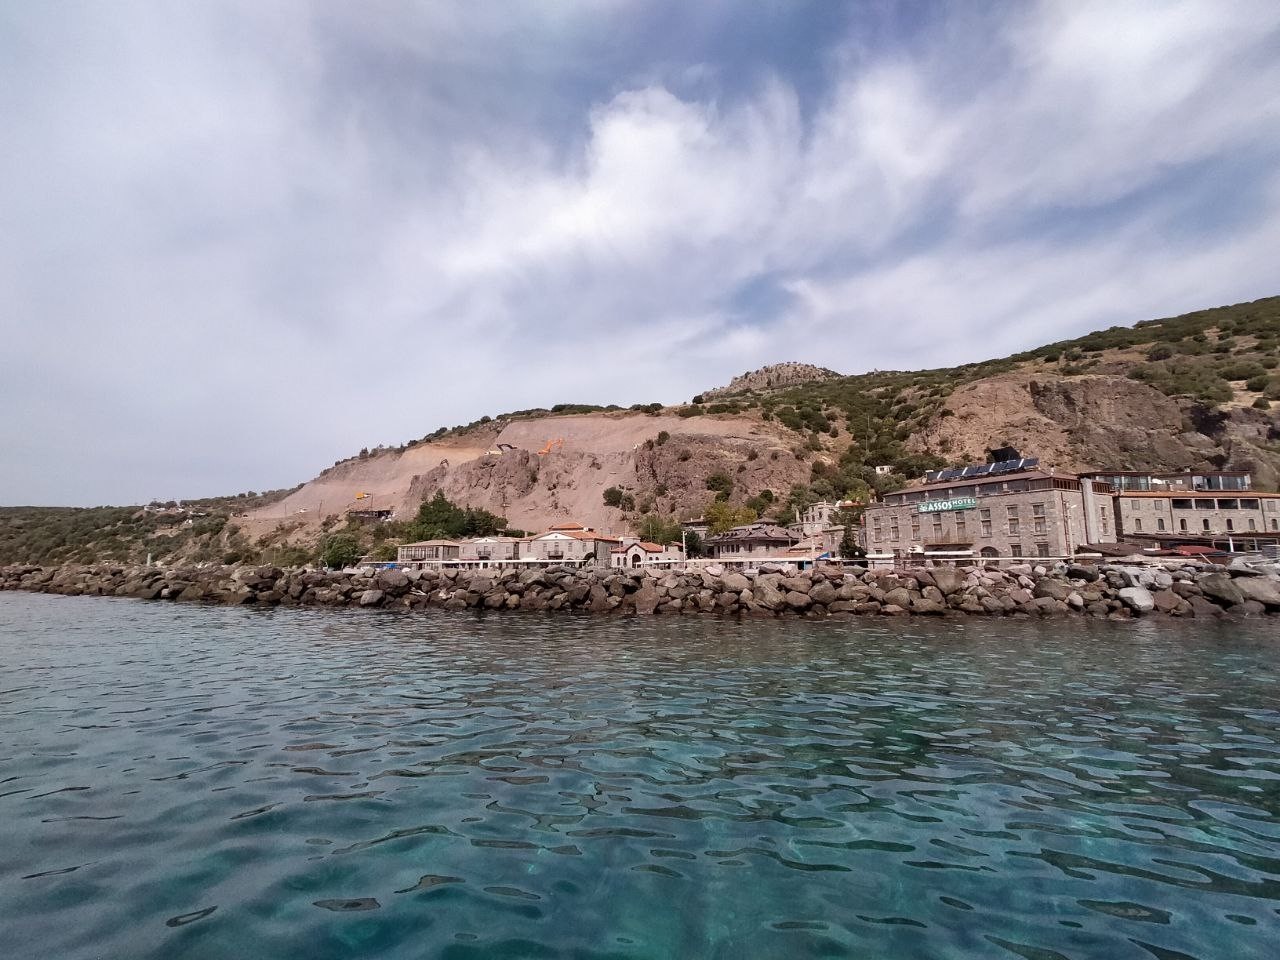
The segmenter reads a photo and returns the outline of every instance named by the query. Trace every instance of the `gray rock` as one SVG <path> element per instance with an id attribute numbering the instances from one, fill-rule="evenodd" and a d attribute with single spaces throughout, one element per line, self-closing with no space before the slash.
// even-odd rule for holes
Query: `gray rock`
<path id="1" fill-rule="evenodd" d="M 1065 602 L 1074 592 L 1073 588 L 1065 582 L 1049 579 L 1045 579 L 1037 583 L 1033 591 L 1033 596 L 1040 598 L 1046 597 Z"/>
<path id="2" fill-rule="evenodd" d="M 1259 603 L 1268 609 L 1280 609 L 1280 581 L 1259 577 L 1241 577 L 1233 580 L 1232 584 L 1240 593 L 1246 602 L 1250 601 Z"/>
<path id="3" fill-rule="evenodd" d="M 374 589 L 368 589 L 361 594 L 359 600 L 359 606 L 366 607 L 377 606 L 383 602 L 385 595 L 382 590 Z"/>
<path id="4" fill-rule="evenodd" d="M 1119 592 L 1119 598 L 1127 607 L 1137 613 L 1145 614 L 1155 609 L 1155 600 L 1152 594 L 1148 589 L 1138 586 L 1123 587 Z"/>
<path id="5" fill-rule="evenodd" d="M 1227 605 L 1233 605 L 1243 602 L 1244 598 L 1239 588 L 1226 573 L 1211 573 L 1200 578 L 1197 584 L 1205 596 Z"/>

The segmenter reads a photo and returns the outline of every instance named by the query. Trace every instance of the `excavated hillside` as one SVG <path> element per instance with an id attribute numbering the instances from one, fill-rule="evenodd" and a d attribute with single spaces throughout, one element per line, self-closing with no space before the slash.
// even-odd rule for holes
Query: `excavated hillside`
<path id="1" fill-rule="evenodd" d="M 386 450 L 338 464 L 278 502 L 238 520 L 253 535 L 262 535 L 282 523 L 301 524 L 300 531 L 320 527 L 326 517 L 341 517 L 351 508 L 393 509 L 396 519 L 410 519 L 423 499 L 440 489 L 453 502 L 503 515 L 515 529 L 539 530 L 570 519 L 604 530 L 625 532 L 629 526 L 620 508 L 605 506 L 603 492 L 612 486 L 629 495 L 634 503 L 661 515 L 696 516 L 711 498 L 706 479 L 720 473 L 732 479 L 735 497 L 750 497 L 764 490 L 786 490 L 809 479 L 810 465 L 792 452 L 795 441 L 784 428 L 751 415 L 684 417 L 670 414 L 611 412 L 570 416 L 550 416 L 494 421 L 476 428 L 397 450 Z"/>
<path id="2" fill-rule="evenodd" d="M 1150 386 L 1125 377 L 1098 375 L 1047 378 L 1041 373 L 1019 372 L 985 379 L 957 388 L 923 430 L 913 434 L 909 446 L 919 452 L 944 453 L 951 462 L 980 462 L 991 447 L 1007 445 L 1040 457 L 1043 463 L 1068 472 L 1095 468 L 1177 470 L 1189 468 L 1227 467 L 1251 471 L 1259 489 L 1276 489 L 1280 481 L 1280 449 L 1276 446 L 1277 417 L 1247 405 L 1236 404 L 1214 411 L 1195 399 L 1169 396 Z"/>

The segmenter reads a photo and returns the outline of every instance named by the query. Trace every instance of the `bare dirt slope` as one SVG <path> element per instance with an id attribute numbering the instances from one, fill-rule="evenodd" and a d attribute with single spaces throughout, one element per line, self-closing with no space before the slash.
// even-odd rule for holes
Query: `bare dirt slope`
<path id="1" fill-rule="evenodd" d="M 489 424 L 463 435 L 415 445 L 402 451 L 386 450 L 336 465 L 279 502 L 239 520 L 251 536 L 260 536 L 282 523 L 301 523 L 306 529 L 317 528 L 326 516 L 341 516 L 354 506 L 391 507 L 397 520 L 411 518 L 421 501 L 439 489 L 455 503 L 487 509 L 507 517 L 513 527 L 535 531 L 569 519 L 600 528 L 626 532 L 621 511 L 604 505 L 603 492 L 613 485 L 631 494 L 638 504 L 650 499 L 662 513 L 698 514 L 712 495 L 705 486 L 706 476 L 720 471 L 733 478 L 738 491 L 746 497 L 765 489 L 784 490 L 808 477 L 809 465 L 795 458 L 780 429 L 753 416 L 695 417 L 625 413 L 597 413 L 573 416 L 550 416 Z M 550 441 L 563 439 L 548 454 L 537 455 Z M 500 443 L 514 448 L 493 455 Z M 357 492 L 370 495 L 357 502 Z"/>

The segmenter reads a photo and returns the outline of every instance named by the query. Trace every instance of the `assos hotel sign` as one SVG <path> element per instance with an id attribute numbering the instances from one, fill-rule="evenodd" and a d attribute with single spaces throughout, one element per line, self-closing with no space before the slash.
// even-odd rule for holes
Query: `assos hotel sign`
<path id="1" fill-rule="evenodd" d="M 918 512 L 925 513 L 944 511 L 956 511 L 977 508 L 977 498 L 971 497 L 960 497 L 950 499 L 926 501 L 918 504 Z"/>

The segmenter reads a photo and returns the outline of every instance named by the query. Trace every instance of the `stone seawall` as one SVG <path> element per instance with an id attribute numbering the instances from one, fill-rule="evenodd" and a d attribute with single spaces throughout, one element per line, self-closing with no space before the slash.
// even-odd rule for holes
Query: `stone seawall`
<path id="1" fill-rule="evenodd" d="M 685 570 L 640 571 L 575 569 L 376 571 L 340 572 L 262 567 L 149 568 L 102 565 L 50 567 L 16 566 L 0 568 L 0 589 L 232 605 L 346 607 L 400 610 L 424 609 L 565 610 L 641 615 L 691 613 L 719 613 L 758 617 L 792 617 L 949 615 L 1004 616 L 1083 616 L 1118 619 L 1149 615 L 1187 617 L 1280 615 L 1280 575 L 1275 564 L 1191 565 L 1157 568 L 1119 564 L 1057 565 L 959 569 L 943 568 L 888 572 L 824 568 L 796 573 L 767 564 L 749 575 L 711 565 Z"/>

